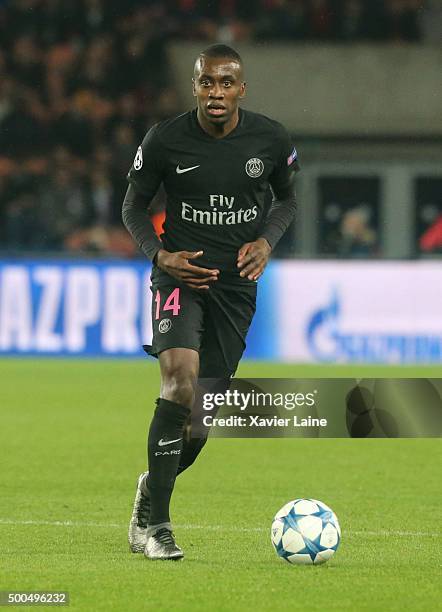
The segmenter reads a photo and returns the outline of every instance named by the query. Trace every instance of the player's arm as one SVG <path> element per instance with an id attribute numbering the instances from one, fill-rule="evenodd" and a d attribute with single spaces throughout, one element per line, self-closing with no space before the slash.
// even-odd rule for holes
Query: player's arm
<path id="1" fill-rule="evenodd" d="M 240 275 L 251 280 L 257 280 L 262 274 L 268 262 L 272 251 L 295 217 L 296 209 L 296 198 L 294 173 L 298 168 L 296 151 L 290 144 L 289 136 L 285 135 L 282 145 L 282 151 L 275 170 L 269 180 L 274 196 L 272 204 L 259 237 L 256 241 L 244 244 L 239 251 L 237 265 L 241 270 Z"/>
<path id="2" fill-rule="evenodd" d="M 141 250 L 150 260 L 154 260 L 159 250 L 162 249 L 162 243 L 157 236 L 148 211 L 150 203 L 156 191 L 151 195 L 139 192 L 133 184 L 129 184 L 123 203 L 122 212 L 122 218 L 126 227 Z"/>
<path id="3" fill-rule="evenodd" d="M 188 262 L 199 257 L 204 253 L 202 251 L 196 252 L 181 251 L 172 253 L 162 248 L 162 243 L 158 238 L 156 234 L 148 212 L 148 206 L 155 193 L 151 195 L 138 192 L 134 186 L 130 183 L 123 203 L 122 216 L 125 225 L 139 247 L 145 255 L 171 276 L 183 282 L 193 289 L 208 289 L 208 283 L 218 279 L 218 270 L 210 270 L 192 265 Z"/>
<path id="4" fill-rule="evenodd" d="M 294 174 L 292 171 L 280 184 L 272 183 L 274 198 L 263 228 L 261 235 L 269 244 L 272 250 L 273 250 L 295 217 L 296 211 L 296 196 Z"/>
<path id="5" fill-rule="evenodd" d="M 163 179 L 162 145 L 157 132 L 158 126 L 153 126 L 147 133 L 137 151 L 132 165 L 127 176 L 129 184 L 122 206 L 122 216 L 124 224 L 141 250 L 150 260 L 154 259 L 158 251 L 162 248 L 162 244 L 155 232 L 148 209 Z"/>
<path id="6" fill-rule="evenodd" d="M 166 251 L 156 234 L 148 212 L 149 206 L 163 179 L 161 159 L 161 144 L 156 133 L 156 125 L 147 134 L 138 150 L 128 176 L 129 185 L 123 202 L 122 213 L 123 222 L 143 253 L 151 260 L 170 275 L 186 284 L 193 289 L 208 289 L 208 283 L 217 280 L 219 271 L 207 269 L 192 265 L 188 260 L 200 257 L 202 252 L 193 252 L 181 251 L 173 253 Z"/>

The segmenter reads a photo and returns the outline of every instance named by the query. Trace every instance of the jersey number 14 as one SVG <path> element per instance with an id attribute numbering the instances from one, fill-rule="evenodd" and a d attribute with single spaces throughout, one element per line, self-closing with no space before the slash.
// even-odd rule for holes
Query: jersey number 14
<path id="1" fill-rule="evenodd" d="M 166 300 L 162 309 L 164 313 L 164 311 L 172 311 L 172 315 L 175 316 L 179 315 L 180 307 L 181 309 L 180 300 L 180 288 L 176 287 L 169 295 Z M 155 296 L 156 311 L 155 309 L 155 320 L 160 319 L 161 301 L 160 292 L 158 289 Z"/>

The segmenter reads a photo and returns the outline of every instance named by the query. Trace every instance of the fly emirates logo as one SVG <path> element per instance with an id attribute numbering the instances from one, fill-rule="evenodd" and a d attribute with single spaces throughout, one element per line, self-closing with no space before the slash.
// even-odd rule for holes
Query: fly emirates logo
<path id="1" fill-rule="evenodd" d="M 205 225 L 232 225 L 251 222 L 257 218 L 258 214 L 258 206 L 254 204 L 253 208 L 233 210 L 234 200 L 234 196 L 226 196 L 219 194 L 213 194 L 209 196 L 210 209 L 206 210 L 197 209 L 185 202 L 182 202 L 181 216 L 183 220 Z"/>

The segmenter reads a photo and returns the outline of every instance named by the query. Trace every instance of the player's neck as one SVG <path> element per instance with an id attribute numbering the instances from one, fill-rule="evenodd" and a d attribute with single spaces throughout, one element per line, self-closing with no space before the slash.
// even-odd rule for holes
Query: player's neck
<path id="1" fill-rule="evenodd" d="M 197 118 L 200 125 L 203 130 L 207 133 L 214 138 L 224 138 L 235 129 L 238 124 L 239 120 L 239 110 L 237 110 L 230 120 L 222 124 L 214 124 L 205 119 L 198 110 L 197 113 Z"/>

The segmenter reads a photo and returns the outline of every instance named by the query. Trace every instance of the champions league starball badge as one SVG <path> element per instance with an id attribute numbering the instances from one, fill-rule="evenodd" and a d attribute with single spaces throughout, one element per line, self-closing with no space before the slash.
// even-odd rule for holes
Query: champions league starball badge
<path id="1" fill-rule="evenodd" d="M 143 165 L 143 161 L 142 148 L 140 145 L 137 150 L 137 151 L 133 164 L 135 170 L 139 170 L 141 169 Z"/>

